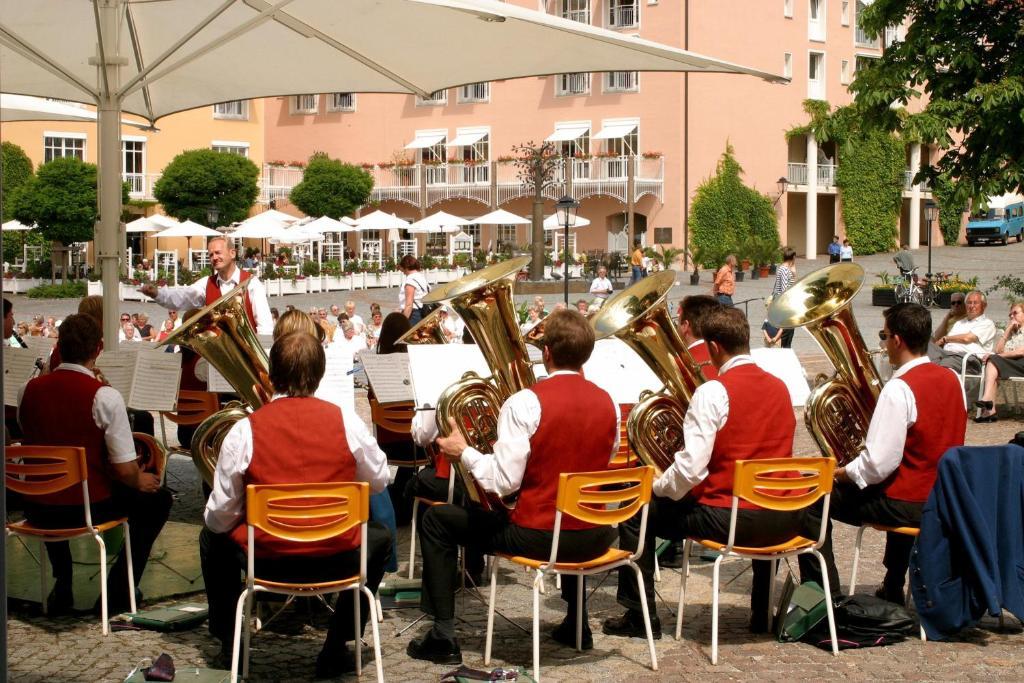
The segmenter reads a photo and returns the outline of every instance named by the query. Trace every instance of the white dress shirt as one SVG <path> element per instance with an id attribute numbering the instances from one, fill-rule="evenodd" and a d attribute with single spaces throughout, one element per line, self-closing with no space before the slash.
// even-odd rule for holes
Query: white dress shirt
<path id="1" fill-rule="evenodd" d="M 333 342 L 330 343 L 330 348 L 334 351 L 346 354 L 354 359 L 356 354 L 363 350 L 367 349 L 367 342 L 364 336 L 356 334 L 351 339 L 347 339 L 343 332 L 339 330 L 335 335 Z"/>
<path id="2" fill-rule="evenodd" d="M 219 533 L 225 533 L 244 521 L 245 513 L 245 475 L 253 456 L 253 439 L 250 420 L 246 418 L 236 422 L 224 438 L 217 463 L 212 491 L 204 513 L 204 521 L 210 530 Z M 340 408 L 342 415 L 347 443 L 356 463 L 355 480 L 369 482 L 371 492 L 378 493 L 386 488 L 389 478 L 387 458 L 366 426 L 356 414 Z M 279 394 L 274 396 L 273 400 L 283 397 Z"/>
<path id="3" fill-rule="evenodd" d="M 155 299 L 156 303 L 166 308 L 174 310 L 185 310 L 193 308 L 201 308 L 207 305 L 206 296 L 206 290 L 209 277 L 215 278 L 222 296 L 230 291 L 240 283 L 241 271 L 236 264 L 232 273 L 227 279 L 223 279 L 217 274 L 202 278 L 190 285 L 183 287 L 159 287 Z M 249 277 L 248 293 L 255 319 L 258 335 L 272 335 L 274 326 L 271 314 L 265 286 L 254 274 Z"/>
<path id="4" fill-rule="evenodd" d="M 595 294 L 603 296 L 608 296 L 613 289 L 611 281 L 607 278 L 595 277 L 589 290 L 591 294 Z"/>
<path id="5" fill-rule="evenodd" d="M 122 396 L 117 390 L 109 386 L 102 386 L 96 392 L 91 410 L 93 419 L 97 427 L 104 431 L 104 440 L 107 448 L 109 463 L 116 464 L 131 462 L 137 458 L 126 407 Z M 95 378 L 93 371 L 81 365 L 63 362 L 56 370 L 66 370 L 78 372 Z M 20 407 L 25 389 L 23 385 L 18 392 L 19 420 L 20 425 Z M 59 397 L 50 397 L 54 400 L 59 400 Z"/>
<path id="6" fill-rule="evenodd" d="M 994 339 L 997 331 L 994 322 L 985 315 L 982 314 L 972 320 L 964 318 L 953 324 L 946 336 L 949 337 L 972 333 L 978 338 L 977 342 L 967 344 L 959 343 L 947 343 L 942 347 L 945 353 L 965 355 L 969 353 L 982 354 L 991 352 Z"/>
<path id="7" fill-rule="evenodd" d="M 530 453 L 530 440 L 538 428 L 541 420 L 541 406 L 536 394 L 527 388 L 511 396 L 502 406 L 499 414 L 497 427 L 498 439 L 494 445 L 493 454 L 484 454 L 470 446 L 463 451 L 462 460 L 478 483 L 487 491 L 504 497 L 518 491 L 521 485 Z M 609 455 L 609 461 L 619 450 L 619 441 L 616 437 Z M 561 370 L 551 373 L 548 377 L 566 374 L 579 374 L 572 371 Z M 613 402 L 617 426 L 621 418 L 618 405 Z"/>
<path id="8" fill-rule="evenodd" d="M 892 474 L 901 463 L 908 429 L 916 423 L 918 417 L 915 397 L 908 384 L 900 378 L 912 369 L 930 362 L 928 357 L 924 356 L 905 363 L 896 370 L 891 378 L 883 387 L 869 425 L 864 450 L 844 468 L 847 475 L 860 489 L 882 482 Z"/>
<path id="9" fill-rule="evenodd" d="M 356 334 L 361 335 L 365 332 L 366 328 L 364 320 L 358 314 L 354 314 L 349 317 L 349 321 L 352 323 Z M 331 321 L 335 322 L 336 325 L 336 321 Z"/>
<path id="10" fill-rule="evenodd" d="M 436 423 L 436 410 L 433 409 L 415 410 L 411 425 L 411 435 L 415 444 L 424 448 L 432 444 L 439 434 Z"/>
<path id="11" fill-rule="evenodd" d="M 708 469 L 718 432 L 726 425 L 729 414 L 729 397 L 724 385 L 716 380 L 710 380 L 697 387 L 690 401 L 684 420 L 684 449 L 675 453 L 673 464 L 654 482 L 653 494 L 678 501 L 708 476 Z M 754 362 L 749 354 L 741 354 L 733 357 L 720 368 L 719 375 L 724 374 L 734 367 L 750 364 Z"/>

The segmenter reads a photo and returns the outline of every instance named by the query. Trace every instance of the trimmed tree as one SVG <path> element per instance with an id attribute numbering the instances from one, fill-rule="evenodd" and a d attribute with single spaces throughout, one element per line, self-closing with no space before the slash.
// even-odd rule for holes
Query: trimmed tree
<path id="1" fill-rule="evenodd" d="M 741 179 L 742 169 L 735 158 L 732 146 L 727 144 L 726 149 L 718 162 L 716 174 L 706 180 L 698 187 L 691 207 L 690 222 L 692 229 L 691 245 L 695 253 L 699 253 L 703 267 L 717 267 L 729 253 L 734 253 L 752 237 L 761 240 L 779 241 L 777 219 L 771 199 L 744 184 Z"/>
<path id="2" fill-rule="evenodd" d="M 0 144 L 0 216 L 3 222 L 10 220 L 13 216 L 10 198 L 33 174 L 33 166 L 31 160 L 19 145 L 5 141 Z"/>
<path id="3" fill-rule="evenodd" d="M 36 223 L 42 236 L 54 243 L 59 243 L 66 247 L 76 242 L 93 241 L 95 224 L 98 215 L 97 204 L 97 167 L 73 157 L 64 157 L 40 166 L 36 175 L 23 184 L 11 199 L 14 218 L 26 224 Z M 66 279 L 67 251 L 60 248 L 62 279 Z M 122 203 L 128 202 L 128 185 L 122 184 Z"/>
<path id="4" fill-rule="evenodd" d="M 337 219 L 354 212 L 357 208 L 366 204 L 373 187 L 373 180 L 369 173 L 361 168 L 331 158 L 325 153 L 317 152 L 310 159 L 304 171 L 302 181 L 293 188 L 289 196 L 291 202 L 307 215 L 316 217 L 325 216 Z"/>
<path id="5" fill-rule="evenodd" d="M 181 152 L 166 166 L 160 178 L 154 185 L 154 196 L 163 206 L 166 213 L 181 220 L 189 220 L 209 227 L 207 216 L 211 208 L 218 209 L 218 223 L 227 224 L 246 219 L 258 195 L 259 168 L 244 156 L 201 149 Z"/>

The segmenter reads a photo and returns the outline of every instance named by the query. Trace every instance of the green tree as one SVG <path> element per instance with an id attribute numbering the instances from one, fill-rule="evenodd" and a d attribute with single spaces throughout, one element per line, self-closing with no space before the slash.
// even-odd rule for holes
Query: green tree
<path id="1" fill-rule="evenodd" d="M 16 144 L 5 141 L 0 143 L 0 205 L 0 216 L 3 222 L 10 220 L 13 216 L 10 198 L 32 175 L 33 171 L 32 162 L 22 148 Z"/>
<path id="2" fill-rule="evenodd" d="M 887 26 L 909 24 L 905 38 L 886 49 L 881 57 L 859 71 L 851 87 L 864 120 L 892 131 L 906 131 L 905 138 L 938 144 L 945 154 L 924 174 L 934 178 L 943 173 L 957 181 L 958 203 L 970 196 L 996 195 L 1024 187 L 1024 61 L 1021 57 L 1021 28 L 1024 24 L 1024 3 L 992 0 L 879 0 L 863 11 L 861 25 L 868 34 L 880 35 Z M 892 107 L 893 103 L 906 105 L 923 96 L 928 97 L 920 113 L 908 114 L 906 108 Z M 950 131 L 957 131 L 958 141 L 954 146 Z"/>
<path id="3" fill-rule="evenodd" d="M 214 207 L 218 212 L 218 223 L 227 224 L 245 219 L 258 195 L 258 184 L 259 170 L 253 162 L 243 156 L 200 149 L 181 152 L 166 166 L 160 178 L 154 185 L 154 195 L 169 215 L 182 220 L 189 220 L 204 225 L 208 225 L 207 212 Z"/>
<path id="4" fill-rule="evenodd" d="M 11 199 L 14 218 L 26 224 L 37 223 L 40 234 L 47 240 L 67 246 L 75 242 L 84 242 L 93 240 L 95 223 L 97 219 L 97 167 L 73 157 L 64 157 L 40 166 L 36 174 L 21 186 Z M 122 184 L 122 203 L 128 202 L 128 185 Z M 61 250 L 62 274 L 66 275 L 66 251 Z"/>
<path id="5" fill-rule="evenodd" d="M 328 157 L 327 154 L 318 152 L 311 157 L 304 171 L 302 181 L 293 188 L 289 196 L 291 202 L 307 215 L 316 217 L 327 216 L 337 219 L 352 213 L 359 207 L 367 204 L 373 185 L 373 180 L 369 173 L 360 168 Z"/>
<path id="6" fill-rule="evenodd" d="M 717 267 L 729 253 L 735 253 L 750 237 L 778 241 L 777 217 L 771 199 L 744 184 L 741 179 L 742 169 L 735 158 L 732 146 L 727 144 L 726 149 L 718 162 L 716 174 L 702 183 L 697 189 L 691 208 L 690 223 L 693 232 L 690 244 L 695 252 L 701 254 L 702 267 Z"/>

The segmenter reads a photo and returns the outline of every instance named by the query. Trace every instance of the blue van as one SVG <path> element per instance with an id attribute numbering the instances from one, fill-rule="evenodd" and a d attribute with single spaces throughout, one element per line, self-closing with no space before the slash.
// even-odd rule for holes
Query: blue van
<path id="1" fill-rule="evenodd" d="M 1005 245 L 1012 236 L 1019 242 L 1024 238 L 1024 197 L 1014 194 L 1006 194 L 1001 196 L 988 198 L 987 206 L 982 206 L 970 216 L 966 229 L 966 238 L 969 246 L 980 242 L 997 241 Z"/>

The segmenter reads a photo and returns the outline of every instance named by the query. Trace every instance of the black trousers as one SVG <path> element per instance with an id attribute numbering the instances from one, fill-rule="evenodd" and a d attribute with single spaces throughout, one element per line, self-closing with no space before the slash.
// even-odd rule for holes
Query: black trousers
<path id="1" fill-rule="evenodd" d="M 836 520 L 855 526 L 871 523 L 893 526 L 920 526 L 923 504 L 896 500 L 886 496 L 880 487 L 872 485 L 862 490 L 853 484 L 839 484 L 834 487 L 831 498 L 828 528 L 825 541 L 820 551 L 825 559 L 832 595 L 841 594 L 839 578 L 835 563 L 832 540 L 833 527 L 832 520 Z M 887 589 L 902 591 L 915 538 L 901 534 L 887 533 L 883 562 L 886 569 L 884 582 Z M 803 581 L 816 581 L 821 585 L 820 567 L 814 559 L 807 556 L 800 556 L 801 577 Z M 821 505 L 817 505 L 809 512 L 808 523 L 816 528 L 821 516 Z"/>
<path id="2" fill-rule="evenodd" d="M 454 619 L 454 594 L 458 584 L 457 567 L 457 548 L 462 544 L 470 552 L 487 553 L 502 552 L 540 559 L 549 559 L 553 531 L 531 529 L 513 525 L 503 511 L 484 511 L 478 508 L 466 508 L 453 505 L 439 505 L 431 508 L 424 514 L 420 528 L 420 541 L 423 557 L 422 610 L 437 620 Z M 565 562 L 582 562 L 598 557 L 610 547 L 616 537 L 612 527 L 597 527 L 590 529 L 561 531 L 558 560 Z M 575 620 L 577 577 L 566 575 L 562 577 L 562 597 L 568 604 L 567 615 Z"/>
<path id="3" fill-rule="evenodd" d="M 788 328 L 783 330 L 781 337 L 781 348 L 791 348 L 794 336 L 795 330 L 794 328 Z"/>
<path id="4" fill-rule="evenodd" d="M 643 576 L 648 607 L 653 617 L 655 612 L 653 573 L 656 537 L 677 541 L 689 538 L 701 538 L 723 542 L 728 540 L 731 509 L 699 504 L 693 496 L 687 496 L 678 501 L 656 496 L 651 499 L 644 549 L 637 563 Z M 791 512 L 739 509 L 735 541 L 736 545 L 766 545 L 784 542 L 805 531 L 805 515 Z M 767 609 L 771 564 L 767 561 L 754 561 L 751 606 L 754 615 L 761 615 Z M 617 600 L 621 606 L 640 612 L 639 588 L 633 571 L 628 567 L 620 567 Z M 619 545 L 621 549 L 633 551 L 638 547 L 641 517 L 639 513 L 626 523 L 619 526 Z"/>
<path id="5" fill-rule="evenodd" d="M 448 498 L 449 478 L 438 478 L 435 467 L 431 465 L 423 468 L 416 472 L 414 477 L 408 481 L 405 491 L 406 498 L 411 501 L 415 496 L 438 502 L 446 502 Z M 465 554 L 466 570 L 468 574 L 475 576 L 481 575 L 484 567 L 484 560 L 483 553 L 477 549 L 467 548 Z M 465 490 L 460 480 L 456 478 L 453 500 L 458 504 L 466 505 Z M 418 509 L 417 527 L 421 528 L 423 517 L 429 507 L 421 505 Z"/>
<path id="6" fill-rule="evenodd" d="M 173 500 L 169 490 L 162 488 L 154 493 L 143 493 L 115 482 L 111 498 L 91 505 L 92 522 L 96 524 L 123 516 L 128 517 L 132 554 L 133 575 L 137 587 L 147 563 L 153 544 L 167 520 Z M 85 525 L 83 505 L 41 505 L 26 501 L 25 516 L 31 524 L 44 528 L 73 528 Z M 111 615 L 130 609 L 127 583 L 127 559 L 123 546 L 108 577 L 108 600 Z M 69 542 L 53 542 L 45 544 L 55 580 L 61 590 L 70 590 L 72 585 L 72 559 Z"/>
<path id="7" fill-rule="evenodd" d="M 200 557 L 209 610 L 209 631 L 225 646 L 232 644 L 235 612 L 238 599 L 242 591 L 241 575 L 247 565 L 247 553 L 226 534 L 215 533 L 204 527 L 200 534 Z M 323 582 L 357 574 L 360 568 L 360 549 L 356 548 L 333 556 L 323 557 L 285 556 L 278 558 L 256 559 L 256 575 L 263 579 L 287 582 Z M 382 524 L 369 521 L 367 531 L 367 585 L 375 594 L 383 576 L 386 563 L 390 560 L 392 540 L 390 531 Z M 339 649 L 347 642 L 355 638 L 352 618 L 354 591 L 341 592 L 328 629 L 324 651 Z M 361 596 L 361 617 L 360 636 L 367 620 L 375 613 L 365 597 Z"/>

